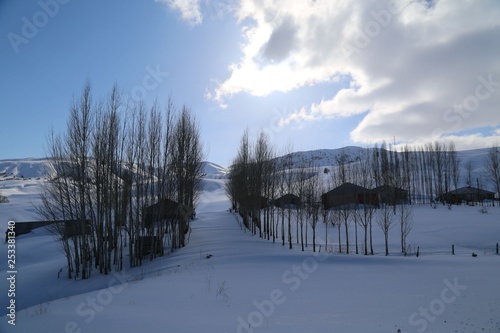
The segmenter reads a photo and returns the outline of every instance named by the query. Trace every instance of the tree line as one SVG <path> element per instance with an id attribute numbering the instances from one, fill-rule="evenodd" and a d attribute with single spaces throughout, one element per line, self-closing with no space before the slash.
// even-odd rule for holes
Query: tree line
<path id="1" fill-rule="evenodd" d="M 127 256 L 131 267 L 140 266 L 144 258 L 153 259 L 164 254 L 165 246 L 172 251 L 185 245 L 185 234 L 189 229 L 189 222 L 195 211 L 196 200 L 201 190 L 202 161 L 204 156 L 199 127 L 195 118 L 185 105 L 178 112 L 170 98 L 163 108 L 157 101 L 149 109 L 144 102 L 131 102 L 119 93 L 118 87 L 114 86 L 106 98 L 98 101 L 93 98 L 91 84 L 87 83 L 84 87 L 81 96 L 70 105 L 66 131 L 62 134 L 50 133 L 47 142 L 47 152 L 50 157 L 49 178 L 41 194 L 41 203 L 38 210 L 44 220 L 65 222 L 52 225 L 66 257 L 68 278 L 88 279 L 95 269 L 103 274 L 122 269 Z"/>
<path id="2" fill-rule="evenodd" d="M 390 144 L 375 145 L 372 149 L 362 149 L 360 155 L 352 156 L 343 151 L 335 157 L 335 164 L 330 168 L 320 169 L 313 159 L 294 160 L 293 154 L 289 152 L 280 157 L 264 132 L 260 133 L 254 143 L 250 142 L 248 130 L 242 136 L 237 154 L 231 165 L 226 188 L 233 210 L 239 213 L 245 227 L 253 233 L 274 242 L 279 241 L 291 249 L 296 243 L 303 251 L 308 245 L 308 231 L 312 232 L 313 251 L 316 251 L 316 239 L 318 222 L 322 222 L 325 228 L 325 249 L 328 245 L 328 226 L 337 227 L 338 252 L 350 253 L 353 241 L 350 232 L 353 226 L 355 230 L 354 239 L 356 253 L 373 254 L 373 224 L 377 225 L 384 234 L 385 254 L 389 254 L 389 230 L 398 225 L 402 254 L 411 250 L 407 243 L 407 238 L 412 228 L 412 203 L 435 205 L 438 200 L 443 200 L 443 194 L 458 188 L 461 180 L 469 186 L 474 186 L 474 176 L 470 162 L 466 167 L 467 173 L 463 176 L 454 143 L 436 142 L 413 148 L 406 146 L 398 151 Z M 368 189 L 383 188 L 390 192 L 379 205 L 364 204 L 340 205 L 332 209 L 325 206 L 323 197 L 328 190 L 349 183 Z M 500 152 L 497 146 L 492 146 L 483 162 L 487 173 L 481 179 L 489 181 L 500 194 Z M 285 200 L 284 196 L 296 198 L 294 203 Z M 362 237 L 358 240 L 358 228 L 360 228 Z M 406 193 L 403 201 L 398 193 Z"/>

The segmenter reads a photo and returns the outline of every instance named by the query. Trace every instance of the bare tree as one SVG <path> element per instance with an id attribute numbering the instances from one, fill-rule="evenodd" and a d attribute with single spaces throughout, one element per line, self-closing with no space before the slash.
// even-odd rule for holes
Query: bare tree
<path id="1" fill-rule="evenodd" d="M 68 164 L 67 165 L 65 150 L 62 138 L 51 131 L 48 137 L 48 141 L 47 152 L 51 157 L 48 170 L 49 177 L 43 192 L 40 194 L 41 204 L 37 208 L 38 213 L 43 219 L 48 221 L 73 219 L 76 211 L 73 207 L 74 201 L 71 194 L 73 193 L 71 183 Z M 68 278 L 73 279 L 75 251 L 69 237 L 65 237 L 64 226 L 60 224 L 53 224 L 50 228 L 61 245 L 61 247 L 65 254 L 67 263 L 67 274 Z"/>
<path id="2" fill-rule="evenodd" d="M 454 189 L 457 189 L 460 177 L 460 171 L 458 158 L 457 153 L 454 142 L 450 142 L 448 150 L 448 154 L 450 159 L 451 168 L 452 180 Z"/>
<path id="3" fill-rule="evenodd" d="M 47 220 L 58 221 L 53 228 L 67 259 L 69 277 L 86 279 L 90 277 L 94 268 L 107 275 L 112 269 L 121 270 L 123 266 L 123 251 L 128 246 L 131 267 L 141 265 L 145 250 L 145 237 L 152 239 L 151 248 L 147 249 L 151 259 L 163 254 L 165 234 L 170 231 L 172 238 L 171 249 L 184 245 L 184 233 L 189 220 L 185 218 L 193 209 L 200 186 L 199 181 L 202 153 L 199 129 L 187 110 L 180 115 L 175 129 L 173 125 L 172 105 L 169 99 L 166 119 L 162 115 L 158 103 L 154 103 L 148 114 L 144 103 L 124 104 L 116 86 L 111 91 L 107 98 L 101 102 L 93 102 L 90 84 L 86 83 L 80 98 L 72 102 L 66 133 L 58 136 L 51 132 L 48 141 L 48 152 L 51 157 L 50 178 L 41 196 L 41 204 L 38 208 L 40 215 Z M 188 209 L 176 211 L 182 217 L 168 229 L 163 216 L 148 217 L 147 207 L 174 196 L 175 192 Z"/>
<path id="4" fill-rule="evenodd" d="M 487 175 L 490 182 L 495 188 L 497 196 L 500 196 L 500 149 L 498 145 L 499 144 L 495 144 L 489 149 L 487 157 L 486 164 Z"/>
<path id="5" fill-rule="evenodd" d="M 294 181 L 293 166 L 293 156 L 290 152 L 285 158 L 286 160 L 285 171 L 284 169 L 285 185 L 288 193 L 293 192 Z M 293 249 L 292 232 L 292 212 L 295 207 L 292 205 L 286 205 L 285 210 L 286 208 L 287 214 L 287 221 L 288 239 L 289 249 Z M 291 152 L 291 146 L 287 149 Z"/>
<path id="6" fill-rule="evenodd" d="M 42 194 L 42 204 L 38 209 L 41 216 L 46 219 L 72 221 L 71 224 L 66 222 L 64 227 L 59 224 L 55 230 L 59 239 L 63 241 L 63 246 L 67 259 L 72 262 L 68 264 L 68 276 L 72 277 L 73 268 L 75 273 L 75 278 L 87 279 L 91 276 L 92 262 L 92 235 L 87 227 L 88 216 L 91 209 L 90 201 L 91 197 L 91 177 L 89 165 L 89 156 L 92 142 L 94 111 L 90 83 L 87 82 L 78 101 L 74 101 L 70 108 L 70 117 L 67 124 L 67 134 L 63 137 L 57 137 L 53 134 L 49 139 L 49 145 L 48 150 L 52 157 L 50 168 L 52 172 L 52 176 L 48 183 L 46 192 Z M 71 227 L 75 232 L 67 232 Z"/>
<path id="7" fill-rule="evenodd" d="M 277 170 L 279 170 L 277 177 L 277 192 L 276 196 L 281 197 L 287 193 L 286 182 L 286 174 L 284 170 L 286 163 L 283 158 L 279 158 L 277 165 Z M 281 218 L 281 234 L 282 246 L 285 246 L 285 207 L 281 206 L 279 210 L 279 214 Z"/>
<path id="8" fill-rule="evenodd" d="M 254 150 L 254 165 L 255 196 L 259 198 L 258 206 L 255 210 L 255 215 L 257 215 L 257 224 L 259 227 L 259 234 L 262 239 L 263 235 L 269 239 L 270 233 L 270 228 L 269 224 L 270 216 L 270 209 L 267 203 L 271 195 L 270 191 L 273 180 L 272 176 L 274 171 L 274 168 L 272 160 L 274 156 L 274 150 L 271 146 L 269 138 L 263 130 L 259 134 Z M 260 213 L 262 207 L 264 210 L 264 218 L 261 222 Z M 260 202 L 266 199 L 266 203 Z"/>
<path id="9" fill-rule="evenodd" d="M 351 219 L 353 215 L 353 207 L 349 205 L 343 205 L 335 208 L 334 215 L 336 219 L 339 233 L 339 252 L 342 252 L 340 237 L 341 224 L 343 224 L 345 231 L 346 249 L 346 253 L 349 254 L 350 250 L 349 232 Z M 352 166 L 349 162 L 349 156 L 343 151 L 337 158 L 337 173 L 332 173 L 337 176 L 336 183 L 342 185 L 351 180 L 352 176 Z"/>
<path id="10" fill-rule="evenodd" d="M 321 184 L 319 178 L 319 169 L 316 165 L 312 165 L 309 169 L 313 176 L 308 178 L 305 185 L 304 194 L 307 216 L 312 230 L 312 234 L 313 252 L 316 252 L 316 228 L 319 218 L 320 211 L 321 207 Z"/>
<path id="11" fill-rule="evenodd" d="M 432 164 L 433 168 L 434 192 L 436 197 L 441 197 L 444 192 L 444 170 L 445 160 L 443 146 L 437 140 L 434 144 L 434 148 L 433 153 L 434 158 L 433 159 L 434 163 Z"/>
<path id="12" fill-rule="evenodd" d="M 469 159 L 466 163 L 465 167 L 466 169 L 466 174 L 464 175 L 465 179 L 465 182 L 467 187 L 471 187 L 473 184 L 473 164 L 471 159 Z"/>
<path id="13" fill-rule="evenodd" d="M 373 256 L 372 222 L 375 214 L 376 206 L 369 204 L 363 204 L 360 208 L 356 210 L 357 220 L 363 229 L 364 255 L 368 255 L 368 232 L 370 236 L 370 252 Z M 366 149 L 364 156 L 359 160 L 356 173 L 358 174 L 357 178 L 360 185 L 366 188 L 372 188 L 375 180 L 372 158 L 373 155 Z"/>
<path id="14" fill-rule="evenodd" d="M 296 172 L 296 176 L 295 185 L 297 195 L 301 203 L 296 205 L 297 217 L 297 225 L 296 229 L 297 239 L 297 245 L 299 242 L 299 224 L 300 226 L 300 242 L 302 251 L 306 250 L 305 249 L 304 236 L 304 217 L 307 213 L 306 209 L 309 208 L 304 206 L 304 201 L 307 205 L 307 200 L 304 200 L 307 191 L 307 182 L 311 175 L 307 167 L 308 162 L 303 159 L 300 163 Z M 307 236 L 307 223 L 305 224 L 306 230 L 306 238 Z"/>
<path id="15" fill-rule="evenodd" d="M 394 221 L 394 215 L 392 207 L 384 203 L 379 211 L 379 212 L 377 220 L 377 223 L 382 230 L 384 234 L 385 244 L 385 255 L 388 256 L 389 254 L 389 249 L 388 245 L 389 233 L 390 229 L 393 227 Z"/>
<path id="16" fill-rule="evenodd" d="M 243 135 L 240 141 L 240 145 L 236 156 L 232 163 L 230 170 L 229 179 L 226 188 L 226 192 L 233 203 L 233 209 L 237 210 L 243 219 L 243 223 L 246 228 L 250 228 L 249 217 L 250 213 L 250 209 L 248 202 L 250 195 L 249 181 L 250 171 L 250 147 L 248 130 L 246 130 Z"/>
<path id="17" fill-rule="evenodd" d="M 195 209 L 195 203 L 202 189 L 201 182 L 202 166 L 202 162 L 204 158 L 204 153 L 200 136 L 200 130 L 196 120 L 188 108 L 184 106 L 174 127 L 172 142 L 173 146 L 171 150 L 172 157 L 173 173 L 175 178 L 177 194 L 177 202 L 182 205 L 187 212 L 187 216 L 185 216 L 179 220 L 181 232 L 179 242 L 180 247 L 184 247 L 184 234 L 189 230 L 189 220 L 194 213 Z"/>
<path id="18" fill-rule="evenodd" d="M 401 245 L 402 252 L 406 257 L 407 249 L 407 237 L 411 231 L 413 224 L 412 225 L 413 210 L 411 206 L 404 203 L 397 206 L 397 218 L 399 222 L 400 227 Z"/>

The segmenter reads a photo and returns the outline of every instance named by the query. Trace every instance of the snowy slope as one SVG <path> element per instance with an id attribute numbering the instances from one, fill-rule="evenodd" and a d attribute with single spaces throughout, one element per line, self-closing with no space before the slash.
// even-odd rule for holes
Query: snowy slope
<path id="1" fill-rule="evenodd" d="M 348 162 L 352 162 L 356 160 L 356 157 L 362 157 L 366 150 L 372 150 L 369 148 L 364 148 L 352 146 L 336 149 L 323 149 L 307 151 L 295 152 L 278 157 L 278 161 L 281 161 L 281 163 L 287 165 L 289 161 L 292 163 L 292 168 L 297 168 L 305 162 L 312 161 L 315 166 L 322 167 L 335 165 L 337 164 L 337 160 L 340 156 L 344 155 L 348 156 Z"/>
<path id="2" fill-rule="evenodd" d="M 372 154 L 374 148 L 364 148 L 352 146 L 336 149 L 324 149 L 298 152 L 294 152 L 277 158 L 277 161 L 287 168 L 295 169 L 304 166 L 308 166 L 311 160 L 314 166 L 322 169 L 326 167 L 334 170 L 338 164 L 338 159 L 342 156 L 346 156 L 346 163 L 355 163 L 359 159 L 364 159 L 367 153 Z M 478 180 L 481 186 L 479 187 L 494 191 L 494 187 L 488 180 L 487 172 L 486 168 L 487 164 L 487 156 L 489 148 L 461 151 L 457 151 L 457 157 L 459 164 L 459 187 L 466 186 L 465 179 L 468 172 L 469 162 L 471 167 L 471 173 L 475 187 Z"/>
<path id="3" fill-rule="evenodd" d="M 46 176 L 47 172 L 48 159 L 41 158 L 37 159 L 31 159 L 28 158 L 24 159 L 0 160 L 0 181 L 2 180 L 14 178 L 40 178 Z M 218 178 L 222 177 L 226 174 L 227 170 L 223 167 L 215 163 L 204 161 L 202 167 L 205 177 L 212 178 Z"/>
<path id="4" fill-rule="evenodd" d="M 450 211 L 445 207 L 415 206 L 414 229 L 408 241 L 421 247 L 421 257 L 404 257 L 398 254 L 397 227 L 391 231 L 391 256 L 383 257 L 383 238 L 379 230 L 374 229 L 376 255 L 367 257 L 324 252 L 313 254 L 310 245 L 304 253 L 297 246 L 291 251 L 277 243 L 260 239 L 241 229 L 237 216 L 227 211 L 229 204 L 223 190 L 223 180 L 213 179 L 208 181 L 219 185 L 219 189 L 204 192 L 201 197 L 188 246 L 170 255 L 123 272 L 76 282 L 57 277 L 57 272 L 64 264 L 64 258 L 50 234 L 42 230 L 18 238 L 17 322 L 15 327 L 9 325 L 5 316 L 0 319 L 0 332 L 274 332 L 398 332 L 451 332 L 499 332 L 500 326 L 500 296 L 497 292 L 500 273 L 500 256 L 493 255 L 493 247 L 500 234 L 500 208 L 490 208 L 489 214 L 480 214 L 476 207 L 456 207 Z M 336 229 L 329 228 L 329 248 L 336 249 Z M 1 289 L 7 290 L 4 262 L 2 261 Z M 324 242 L 324 227 L 318 226 L 318 245 Z M 457 245 L 456 256 L 449 254 L 452 243 Z M 1 308 L 6 310 L 6 297 L 1 299 Z M 6 254 L 6 245 L 0 245 L 1 252 Z M 476 259 L 470 255 L 474 250 L 479 255 Z"/>
<path id="5" fill-rule="evenodd" d="M 390 230 L 390 256 L 385 258 L 383 234 L 374 222 L 374 256 L 355 255 L 354 226 L 350 225 L 351 255 L 338 254 L 337 229 L 320 223 L 317 228 L 317 243 L 322 245 L 321 253 L 312 253 L 310 225 L 308 231 L 309 245 L 303 253 L 294 241 L 294 250 L 282 246 L 280 241 L 263 240 L 242 229 L 239 217 L 229 212 L 229 203 L 224 191 L 223 168 L 207 163 L 205 167 L 207 176 L 203 181 L 205 191 L 199 196 L 196 219 L 193 223 L 187 247 L 139 267 L 104 276 L 97 273 L 88 281 L 73 281 L 57 276 L 65 264 L 64 256 L 50 233 L 43 228 L 17 238 L 16 327 L 7 324 L 8 287 L 6 271 L 7 244 L 0 244 L 0 290 L 0 332 L 131 332 L 346 332 L 463 332 L 500 332 L 500 297 L 498 286 L 500 271 L 500 256 L 494 254 L 495 244 L 500 241 L 500 207 L 490 207 L 487 214 L 481 214 L 476 207 L 454 207 L 450 210 L 440 204 L 435 210 L 427 206 L 414 206 L 413 228 L 407 242 L 420 249 L 420 257 L 399 255 L 398 226 Z M 35 205 L 42 180 L 4 177 L 0 179 L 0 191 L 10 199 L 9 203 L 0 205 L 0 233 L 5 232 L 7 220 L 27 221 L 36 219 Z M 478 160 L 482 152 L 462 156 Z M 326 235 L 328 251 L 324 252 Z M 451 256 L 452 243 L 456 254 Z"/>
<path id="6" fill-rule="evenodd" d="M 47 159 L 15 159 L 11 160 L 0 160 L 0 180 L 8 178 L 33 178 L 44 177 L 46 174 Z"/>
<path id="7" fill-rule="evenodd" d="M 204 163 L 203 161 L 203 168 L 204 178 L 212 178 L 217 179 L 222 178 L 226 175 L 227 171 L 225 168 L 217 164 L 210 162 L 205 161 Z"/>

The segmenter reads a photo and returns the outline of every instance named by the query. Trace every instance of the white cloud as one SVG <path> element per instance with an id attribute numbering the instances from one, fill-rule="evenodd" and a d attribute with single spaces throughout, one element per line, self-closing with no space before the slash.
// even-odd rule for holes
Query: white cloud
<path id="1" fill-rule="evenodd" d="M 179 11 L 181 15 L 181 18 L 189 23 L 194 26 L 202 23 L 203 17 L 201 13 L 200 4 L 200 0 L 155 0 L 159 2 L 166 4 L 170 9 Z"/>
<path id="2" fill-rule="evenodd" d="M 434 138 L 434 141 L 437 141 L 445 143 L 449 143 L 453 142 L 457 150 L 465 150 L 487 148 L 499 143 L 500 141 L 500 135 L 485 135 L 481 133 L 472 133 L 474 134 L 460 135 L 440 136 Z M 432 141 L 425 140 L 420 140 L 411 142 L 408 146 L 413 147 L 422 147 Z M 408 144 L 396 144 L 395 149 L 401 150 Z"/>
<path id="3" fill-rule="evenodd" d="M 435 137 L 449 137 L 457 132 L 487 126 L 500 126 L 498 111 L 500 103 L 500 67 L 498 63 L 500 26 L 500 5 L 497 1 L 451 0 L 430 1 L 406 0 L 373 0 L 359 1 L 345 0 L 287 1 L 242 0 L 236 16 L 247 25 L 243 29 L 246 41 L 242 49 L 242 60 L 230 67 L 230 76 L 218 86 L 211 97 L 223 104 L 234 94 L 247 93 L 256 96 L 265 96 L 275 91 L 288 92 L 306 85 L 314 85 L 336 79 L 350 82 L 349 86 L 311 105 L 298 107 L 298 111 L 281 120 L 280 124 L 360 115 L 364 117 L 351 134 L 351 140 L 360 143 L 376 142 L 395 136 L 401 141 L 414 142 Z M 481 141 L 485 137 L 471 137 Z"/>

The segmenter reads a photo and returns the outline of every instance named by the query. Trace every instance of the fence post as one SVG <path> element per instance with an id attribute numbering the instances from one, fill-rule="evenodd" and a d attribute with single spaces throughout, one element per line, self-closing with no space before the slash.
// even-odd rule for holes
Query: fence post
<path id="1" fill-rule="evenodd" d="M 453 244 L 452 245 L 452 255 L 456 254 L 455 253 L 455 248 Z"/>

